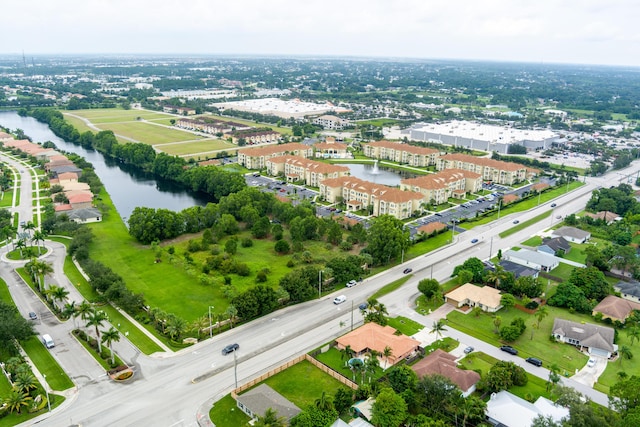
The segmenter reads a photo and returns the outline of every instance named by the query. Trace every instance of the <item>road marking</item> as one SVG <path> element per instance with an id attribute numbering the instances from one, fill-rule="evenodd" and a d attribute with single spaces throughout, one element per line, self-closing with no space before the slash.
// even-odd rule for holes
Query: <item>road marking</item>
<path id="1" fill-rule="evenodd" d="M 170 427 L 180 424 L 182 424 L 184 420 L 185 419 L 182 419 L 178 421 L 171 425 Z"/>

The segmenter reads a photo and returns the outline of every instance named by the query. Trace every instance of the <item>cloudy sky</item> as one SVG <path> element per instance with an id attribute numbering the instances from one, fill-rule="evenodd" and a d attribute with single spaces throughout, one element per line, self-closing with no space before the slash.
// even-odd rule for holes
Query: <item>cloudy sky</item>
<path id="1" fill-rule="evenodd" d="M 640 36 L 637 19 L 640 15 L 640 0 L 269 0 L 1 0 L 0 9 L 3 18 L 0 27 L 0 54 L 22 55 L 53 54 L 162 53 L 289 56 L 308 55 L 393 57 L 598 64 L 640 66 Z"/>

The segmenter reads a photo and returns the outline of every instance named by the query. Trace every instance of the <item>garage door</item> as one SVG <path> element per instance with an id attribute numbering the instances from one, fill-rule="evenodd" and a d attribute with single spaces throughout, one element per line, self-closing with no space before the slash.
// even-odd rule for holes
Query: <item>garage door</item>
<path id="1" fill-rule="evenodd" d="M 605 350 L 594 348 L 590 348 L 590 354 L 597 356 L 604 357 L 604 358 L 608 357 L 608 352 Z"/>

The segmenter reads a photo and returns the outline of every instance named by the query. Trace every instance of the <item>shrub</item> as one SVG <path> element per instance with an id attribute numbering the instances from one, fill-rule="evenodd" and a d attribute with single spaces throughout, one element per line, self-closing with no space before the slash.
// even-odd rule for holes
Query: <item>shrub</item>
<path id="1" fill-rule="evenodd" d="M 534 310 L 538 308 L 539 304 L 535 301 L 531 301 L 524 306 L 527 307 L 525 308 Z"/>
<path id="2" fill-rule="evenodd" d="M 253 240 L 249 238 L 244 238 L 241 243 L 241 246 L 246 248 L 248 247 L 252 247 L 253 245 Z"/>

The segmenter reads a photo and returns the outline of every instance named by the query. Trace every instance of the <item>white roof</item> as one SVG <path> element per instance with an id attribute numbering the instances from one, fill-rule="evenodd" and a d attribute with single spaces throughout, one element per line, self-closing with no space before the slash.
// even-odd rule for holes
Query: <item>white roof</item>
<path id="1" fill-rule="evenodd" d="M 453 121 L 448 123 L 436 124 L 428 124 L 413 128 L 414 130 L 467 138 L 482 141 L 487 141 L 495 143 L 515 143 L 526 140 L 531 141 L 542 141 L 556 137 L 555 133 L 549 130 L 530 130 L 516 129 L 505 126 L 499 126 L 463 121 Z"/>
<path id="2" fill-rule="evenodd" d="M 492 394 L 490 399 L 487 403 L 487 408 L 486 413 L 488 417 L 509 427 L 530 427 L 533 421 L 538 415 L 547 416 L 551 416 L 554 421 L 558 422 L 564 417 L 569 417 L 569 409 L 555 405 L 553 402 L 543 397 L 539 397 L 537 401 L 533 404 L 506 391 Z"/>

